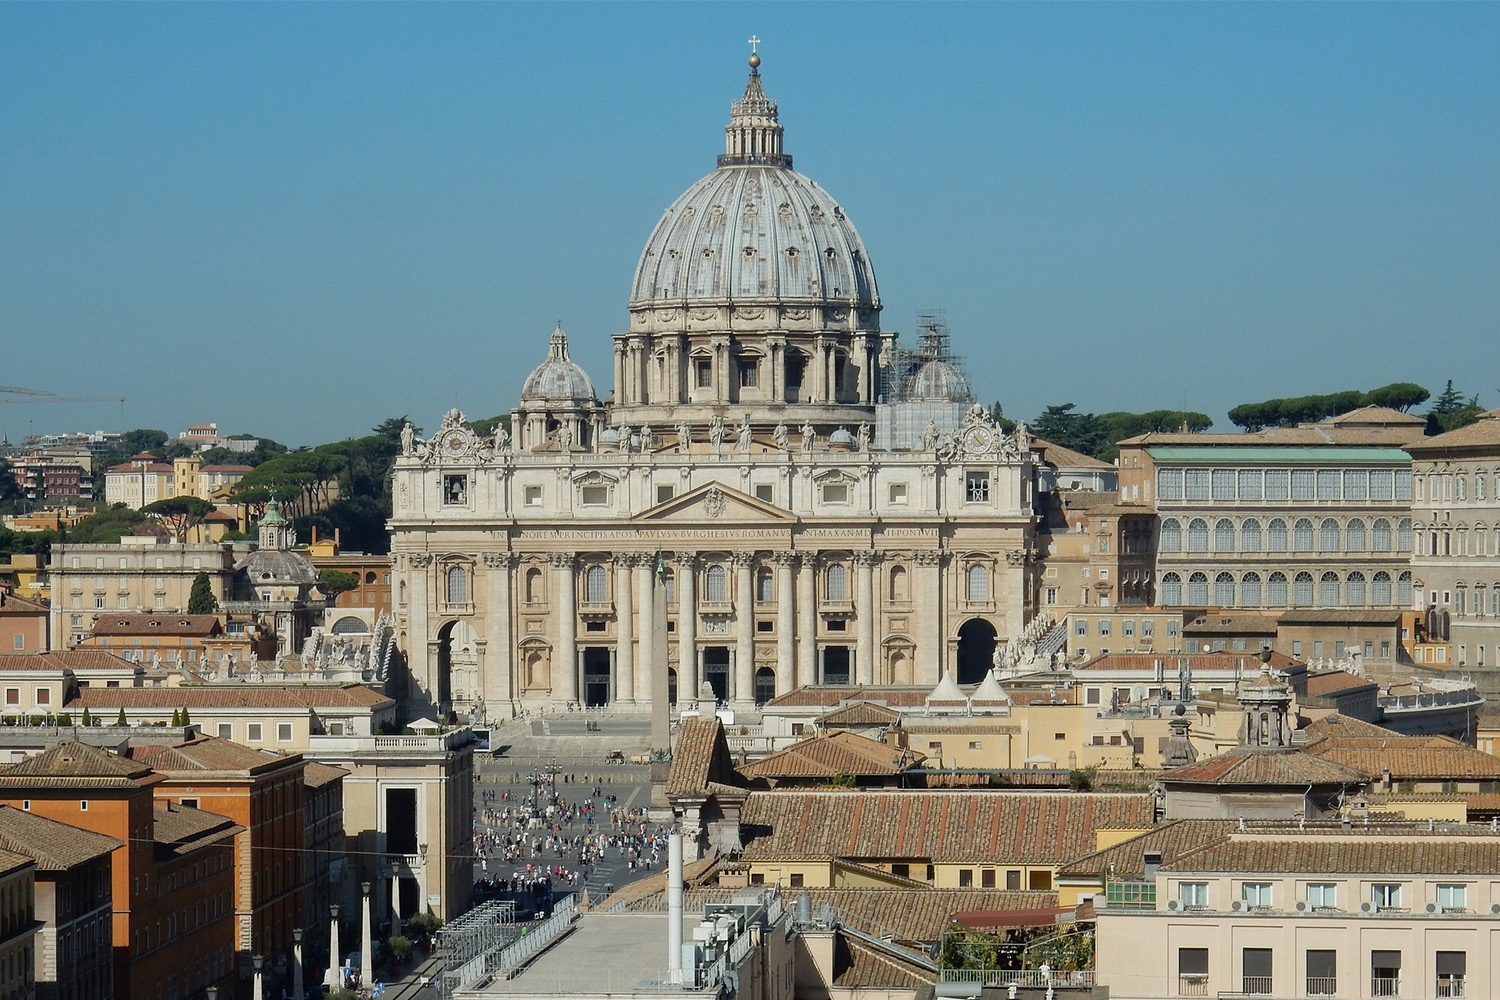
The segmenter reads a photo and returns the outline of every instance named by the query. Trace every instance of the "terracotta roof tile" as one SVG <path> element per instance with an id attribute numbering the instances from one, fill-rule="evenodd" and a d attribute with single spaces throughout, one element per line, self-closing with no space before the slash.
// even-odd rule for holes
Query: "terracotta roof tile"
<path id="1" fill-rule="evenodd" d="M 1335 670 L 1308 676 L 1306 686 L 1307 696 L 1320 697 L 1340 692 L 1350 691 L 1365 687 L 1378 686 L 1377 682 L 1342 671 Z"/>
<path id="2" fill-rule="evenodd" d="M 306 764 L 304 771 L 304 782 L 308 787 L 315 788 L 322 787 L 348 776 L 351 772 L 343 768 L 309 760 Z"/>
<path id="3" fill-rule="evenodd" d="M 931 691 L 929 687 L 802 687 L 778 696 L 766 704 L 769 709 L 793 707 L 822 707 L 833 708 L 845 703 L 864 700 L 895 707 L 923 707 Z"/>
<path id="4" fill-rule="evenodd" d="M 889 725 L 902 719 L 900 713 L 885 706 L 865 701 L 861 701 L 837 708 L 820 717 L 817 721 L 822 727 L 868 727 Z"/>
<path id="5" fill-rule="evenodd" d="M 1311 754 L 1300 749 L 1240 747 L 1215 756 L 1164 772 L 1161 780 L 1168 784 L 1250 785 L 1256 786 L 1319 785 L 1358 785 L 1367 783 L 1367 777 L 1363 772 Z"/>
<path id="6" fill-rule="evenodd" d="M 1500 875 L 1500 836 L 1482 834 L 1438 835 L 1424 829 L 1380 827 L 1367 829 L 1355 827 L 1350 831 L 1325 831 L 1274 836 L 1261 831 L 1231 835 L 1227 840 L 1190 852 L 1162 868 L 1177 872 L 1210 873 L 1229 872 L 1295 874 L 1309 873 L 1328 874 Z"/>
<path id="7" fill-rule="evenodd" d="M 1475 422 L 1445 433 L 1415 441 L 1406 449 L 1419 458 L 1453 448 L 1500 448 L 1500 419 L 1496 419 L 1496 411 L 1492 411 Z"/>
<path id="8" fill-rule="evenodd" d="M 1163 863 L 1171 861 L 1227 837 L 1235 828 L 1234 821 L 1185 819 L 1166 822 L 1145 833 L 1109 847 L 1086 855 L 1058 868 L 1056 873 L 1059 879 L 1069 877 L 1094 878 L 1107 871 L 1120 876 L 1144 876 L 1144 853 L 1150 851 L 1160 852 Z"/>
<path id="9" fill-rule="evenodd" d="M 997 863 L 1060 864 L 1094 850 L 1096 829 L 1148 829 L 1153 823 L 1152 800 L 1145 794 L 920 790 L 806 791 L 751 792 L 742 810 L 741 826 L 747 860 L 839 857 L 858 860 L 918 858 L 940 862 L 971 861 Z"/>
<path id="10" fill-rule="evenodd" d="M 301 760 L 300 754 L 282 755 L 254 749 L 228 740 L 210 736 L 201 736 L 192 740 L 174 745 L 150 744 L 129 747 L 127 752 L 131 759 L 149 764 L 154 770 L 165 773 L 176 772 L 241 772 L 246 774 L 276 769 Z"/>
<path id="11" fill-rule="evenodd" d="M 1220 652 L 1189 654 L 1119 654 L 1115 653 L 1100 655 L 1074 667 L 1075 670 L 1153 671 L 1156 661 L 1162 661 L 1172 670 L 1181 661 L 1188 660 L 1194 673 L 1213 670 L 1230 671 L 1238 669 L 1251 674 L 1260 671 L 1261 661 L 1259 655 L 1251 652 L 1235 653 Z M 1281 670 L 1299 662 L 1281 653 L 1273 651 L 1270 661 L 1271 668 Z"/>
<path id="12" fill-rule="evenodd" d="M 152 776 L 152 768 L 114 753 L 79 742 L 70 740 L 32 756 L 24 758 L 0 771 L 0 784 L 11 786 L 33 783 L 39 779 L 79 781 L 108 784 L 135 785 Z"/>
<path id="13" fill-rule="evenodd" d="M 32 654 L 9 654 L 0 656 L 0 670 L 56 671 L 71 670 L 76 673 L 94 670 L 122 671 L 129 672 L 135 669 L 136 665 L 104 650 L 79 648 Z"/>
<path id="14" fill-rule="evenodd" d="M 223 630 L 216 615 L 195 615 L 162 613 L 152 614 L 105 613 L 99 616 L 91 629 L 94 636 L 128 636 L 161 635 L 200 637 L 221 634 Z"/>
<path id="15" fill-rule="evenodd" d="M 9 806 L 0 806 L 0 848 L 34 858 L 41 871 L 61 871 L 109 853 L 122 846 L 123 842 L 105 835 L 59 822 Z"/>
<path id="16" fill-rule="evenodd" d="M 154 806 L 153 836 L 159 853 L 184 854 L 225 841 L 245 829 L 227 817 L 173 802 L 156 802 Z"/>
<path id="17" fill-rule="evenodd" d="M 844 775 L 859 777 L 874 777 L 895 775 L 915 766 L 922 756 L 910 750 L 893 746 L 846 731 L 841 730 L 826 735 L 806 739 L 787 748 L 740 767 L 738 772 L 749 778 L 780 779 L 802 777 L 834 777 Z"/>
<path id="18" fill-rule="evenodd" d="M 716 717 L 704 718 L 687 718 L 679 724 L 666 790 L 669 795 L 689 795 L 708 792 L 712 783 L 724 787 L 740 784 L 735 773 L 721 722 Z"/>

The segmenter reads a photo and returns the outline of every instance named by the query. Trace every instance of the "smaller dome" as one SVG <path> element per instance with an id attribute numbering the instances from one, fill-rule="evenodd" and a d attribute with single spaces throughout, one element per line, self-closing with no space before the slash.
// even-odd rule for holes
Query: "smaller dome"
<path id="1" fill-rule="evenodd" d="M 251 588 L 261 585 L 291 586 L 306 587 L 314 585 L 319 581 L 318 571 L 304 555 L 292 551 L 256 549 L 239 561 L 234 566 L 236 576 Z"/>
<path id="2" fill-rule="evenodd" d="M 840 427 L 831 434 L 828 441 L 832 445 L 846 445 L 851 447 L 856 444 L 856 440 L 853 434 L 849 432 L 846 428 Z"/>
<path id="3" fill-rule="evenodd" d="M 939 400 L 951 402 L 970 402 L 974 398 L 966 378 L 954 364 L 940 359 L 934 359 L 923 364 L 913 377 L 908 392 L 908 398 L 912 400 Z"/>
<path id="4" fill-rule="evenodd" d="M 582 368 L 569 358 L 566 335 L 559 324 L 550 337 L 547 358 L 527 376 L 521 392 L 521 401 L 552 401 L 563 400 L 592 402 L 596 398 L 592 382 Z"/>

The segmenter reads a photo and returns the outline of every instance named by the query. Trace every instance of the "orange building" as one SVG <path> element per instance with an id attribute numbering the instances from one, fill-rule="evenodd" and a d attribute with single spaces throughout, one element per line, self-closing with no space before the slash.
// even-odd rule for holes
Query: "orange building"
<path id="1" fill-rule="evenodd" d="M 391 611 L 391 568 L 389 555 L 342 552 L 337 530 L 333 539 L 318 539 L 314 528 L 313 537 L 306 550 L 306 556 L 317 570 L 333 570 L 354 574 L 359 582 L 355 588 L 338 594 L 332 605 L 336 608 L 351 608 L 372 609 L 377 613 Z M 337 616 L 329 615 L 330 622 Z"/>
<path id="2" fill-rule="evenodd" d="M 305 763 L 300 753 L 278 754 L 256 750 L 225 739 L 203 736 L 174 745 L 152 744 L 132 746 L 126 751 L 130 759 L 150 766 L 161 778 L 151 787 L 158 803 L 170 802 L 227 816 L 238 826 L 235 842 L 236 886 L 234 904 L 236 945 L 244 974 L 249 972 L 250 955 L 291 956 L 293 927 L 304 926 L 303 894 L 308 890 L 308 868 L 305 855 Z"/>
<path id="3" fill-rule="evenodd" d="M 113 899 L 114 995 L 117 1000 L 151 1000 L 192 995 L 210 985 L 231 989 L 234 970 L 234 838 L 242 829 L 226 817 L 155 799 L 155 787 L 166 780 L 147 765 L 71 740 L 0 770 L 0 802 L 39 816 L 113 837 L 123 844 L 112 852 L 111 891 Z"/>
<path id="4" fill-rule="evenodd" d="M 0 589 L 0 655 L 20 653 L 39 653 L 48 651 L 48 607 L 37 602 L 25 600 Z"/>

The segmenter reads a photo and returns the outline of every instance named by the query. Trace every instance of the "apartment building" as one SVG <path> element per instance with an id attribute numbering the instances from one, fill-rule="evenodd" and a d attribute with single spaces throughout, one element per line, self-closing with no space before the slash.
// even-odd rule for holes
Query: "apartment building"
<path id="1" fill-rule="evenodd" d="M 201 572 L 207 574 L 214 597 L 222 603 L 230 593 L 237 554 L 230 544 L 186 544 L 152 536 L 124 536 L 119 544 L 59 543 L 52 548 L 49 566 L 52 593 L 51 630 L 59 647 L 79 644 L 92 629 L 96 617 L 103 612 L 185 612 L 194 579 Z"/>

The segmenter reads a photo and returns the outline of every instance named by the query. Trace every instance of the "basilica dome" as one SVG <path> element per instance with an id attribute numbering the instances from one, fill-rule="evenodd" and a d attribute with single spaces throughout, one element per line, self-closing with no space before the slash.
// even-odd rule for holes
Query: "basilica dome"
<path id="1" fill-rule="evenodd" d="M 588 374 L 569 357 L 566 335 L 559 324 L 550 337 L 547 358 L 528 375 L 522 387 L 521 400 L 525 402 L 560 401 L 591 401 L 595 399 L 594 388 Z"/>
<path id="2" fill-rule="evenodd" d="M 835 199 L 814 181 L 792 169 L 792 157 L 783 152 L 776 103 L 765 97 L 755 63 L 744 96 L 733 103 L 725 154 L 718 158 L 718 169 L 696 182 L 669 207 L 647 241 L 635 273 L 630 302 L 631 310 L 694 303 L 787 303 L 803 306 L 835 305 L 863 312 L 880 308 L 874 272 L 857 231 Z"/>
<path id="3" fill-rule="evenodd" d="M 931 400 L 963 403 L 972 402 L 974 398 L 966 378 L 956 365 L 946 360 L 936 358 L 926 362 L 917 370 L 906 393 L 908 400 Z"/>

